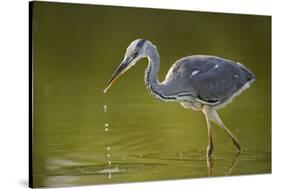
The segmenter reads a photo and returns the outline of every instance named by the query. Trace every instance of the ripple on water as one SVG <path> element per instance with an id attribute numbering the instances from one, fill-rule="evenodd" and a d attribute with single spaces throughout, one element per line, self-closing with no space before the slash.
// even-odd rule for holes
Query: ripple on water
<path id="1" fill-rule="evenodd" d="M 61 166 L 54 169 L 48 170 L 47 175 L 50 176 L 84 176 L 98 174 L 109 174 L 109 173 L 113 174 L 128 173 L 142 171 L 146 169 L 150 169 L 157 168 L 161 166 L 166 166 L 166 164 L 148 163 L 111 163 L 110 165 L 108 164 L 91 165 L 79 166 Z"/>
<path id="2" fill-rule="evenodd" d="M 102 174 L 111 173 L 117 173 L 125 171 L 125 170 L 117 168 L 119 167 L 117 166 L 113 167 L 115 168 L 106 168 L 96 172 Z"/>

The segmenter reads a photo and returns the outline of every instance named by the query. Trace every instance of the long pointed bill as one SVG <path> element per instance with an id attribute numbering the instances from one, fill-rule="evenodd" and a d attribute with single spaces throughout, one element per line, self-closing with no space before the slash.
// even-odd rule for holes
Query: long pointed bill
<path id="1" fill-rule="evenodd" d="M 107 91 L 110 87 L 120 76 L 121 75 L 128 69 L 125 69 L 129 67 L 128 66 L 130 63 L 132 61 L 128 58 L 126 58 L 119 66 L 114 73 L 109 81 L 108 80 L 107 86 L 104 90 L 103 92 L 106 93 Z"/>

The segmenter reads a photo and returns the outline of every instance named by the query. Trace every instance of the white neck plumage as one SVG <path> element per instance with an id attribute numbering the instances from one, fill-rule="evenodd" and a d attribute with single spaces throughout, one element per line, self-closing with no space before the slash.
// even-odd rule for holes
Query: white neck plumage
<path id="1" fill-rule="evenodd" d="M 165 101 L 172 101 L 176 99 L 174 97 L 170 97 L 164 94 L 164 90 L 163 90 L 165 86 L 159 82 L 158 77 L 159 70 L 160 66 L 160 57 L 158 52 L 155 46 L 151 44 L 150 44 L 146 47 L 150 49 L 146 52 L 148 52 L 150 53 L 145 56 L 147 57 L 149 62 L 147 67 L 145 71 L 145 83 L 149 91 L 155 98 Z"/>

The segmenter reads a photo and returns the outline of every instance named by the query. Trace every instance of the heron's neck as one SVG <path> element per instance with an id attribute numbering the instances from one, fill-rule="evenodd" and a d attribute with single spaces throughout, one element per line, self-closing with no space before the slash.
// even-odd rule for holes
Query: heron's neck
<path id="1" fill-rule="evenodd" d="M 155 86 L 159 84 L 158 76 L 160 64 L 160 58 L 158 53 L 156 49 L 155 48 L 155 52 L 147 56 L 147 57 L 149 61 L 148 65 L 145 72 L 145 83 L 148 87 L 150 85 Z"/>
<path id="2" fill-rule="evenodd" d="M 160 83 L 158 79 L 158 75 L 160 66 L 160 58 L 159 54 L 157 50 L 154 46 L 151 46 L 151 50 L 148 52 L 150 52 L 147 56 L 149 62 L 145 72 L 145 83 L 147 87 L 151 94 L 157 98 L 162 99 L 160 100 L 165 100 L 163 96 L 164 96 L 162 89 L 164 87 Z"/>

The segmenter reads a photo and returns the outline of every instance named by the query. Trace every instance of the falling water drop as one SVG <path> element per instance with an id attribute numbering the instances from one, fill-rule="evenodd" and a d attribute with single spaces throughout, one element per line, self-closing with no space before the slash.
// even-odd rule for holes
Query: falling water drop
<path id="1" fill-rule="evenodd" d="M 107 110 L 107 105 L 104 104 L 103 107 L 105 113 Z"/>
<path id="2" fill-rule="evenodd" d="M 112 170 L 115 170 L 111 168 L 111 163 L 112 165 L 111 158 L 110 159 L 111 155 L 110 152 L 111 148 L 112 147 L 108 146 L 106 148 L 107 151 L 106 156 L 108 159 L 107 163 L 109 167 L 110 168 L 106 170 L 110 171 L 108 173 L 108 179 L 111 179 L 112 177 Z M 106 122 L 104 125 L 104 131 L 107 132 L 109 131 L 109 123 Z M 106 112 L 107 112 L 107 105 L 105 104 L 103 104 L 103 111 Z M 108 88 L 107 88 L 102 92 L 106 93 Z"/>
<path id="3" fill-rule="evenodd" d="M 103 92 L 103 93 L 107 93 L 108 89 L 109 89 L 110 85 L 104 89 Z"/>

